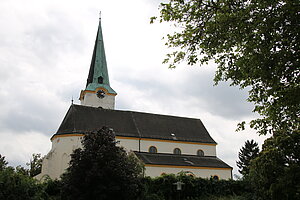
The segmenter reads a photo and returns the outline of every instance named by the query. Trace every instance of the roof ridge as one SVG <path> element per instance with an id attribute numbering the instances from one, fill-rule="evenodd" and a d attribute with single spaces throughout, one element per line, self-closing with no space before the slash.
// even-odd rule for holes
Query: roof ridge
<path id="1" fill-rule="evenodd" d="M 85 105 L 73 104 L 71 105 L 85 107 L 92 109 L 99 109 L 104 111 L 115 112 L 129 112 L 135 114 L 133 113 L 143 114 L 147 114 L 160 116 L 164 116 L 177 118 L 186 119 L 198 120 L 202 122 L 201 119 L 197 118 L 186 117 L 180 116 L 170 115 L 164 114 L 160 114 L 147 112 L 137 111 L 125 110 L 109 109 L 94 107 Z"/>

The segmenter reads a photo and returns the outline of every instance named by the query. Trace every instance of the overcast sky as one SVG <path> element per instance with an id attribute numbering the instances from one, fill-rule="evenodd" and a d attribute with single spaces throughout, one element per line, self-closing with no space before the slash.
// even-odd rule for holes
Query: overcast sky
<path id="1" fill-rule="evenodd" d="M 261 144 L 263 140 L 251 130 L 235 133 L 237 123 L 243 120 L 249 120 L 256 116 L 251 112 L 253 105 L 246 102 L 247 92 L 234 87 L 229 87 L 229 83 L 222 83 L 217 86 L 213 86 L 213 77 L 216 66 L 212 63 L 203 67 L 181 65 L 175 69 L 169 69 L 161 62 L 168 51 L 164 46 L 163 36 L 173 28 L 167 24 L 149 24 L 149 17 L 158 15 L 159 0 L 152 0 L 79 1 L 73 0 L 0 0 L 0 7 L 0 146 L 0 154 L 5 156 L 10 165 L 25 165 L 29 160 L 32 153 L 47 154 L 51 147 L 50 137 L 55 133 L 71 103 L 72 96 L 75 103 L 79 104 L 78 98 L 81 90 L 85 88 L 91 58 L 98 25 L 99 10 L 101 10 L 103 34 L 111 86 L 118 94 L 116 98 L 116 109 L 130 110 L 187 117 L 200 118 L 213 138 L 217 143 L 217 156 L 234 168 L 233 174 L 237 174 L 236 160 L 239 149 L 243 146 L 245 141 L 253 138 Z"/>

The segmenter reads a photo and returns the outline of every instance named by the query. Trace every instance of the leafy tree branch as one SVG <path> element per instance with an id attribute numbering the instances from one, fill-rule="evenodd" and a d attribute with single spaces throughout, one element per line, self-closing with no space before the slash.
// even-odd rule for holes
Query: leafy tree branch
<path id="1" fill-rule="evenodd" d="M 248 101 L 255 103 L 253 111 L 258 113 L 261 117 L 250 122 L 250 126 L 255 129 L 261 134 L 265 134 L 283 130 L 291 132 L 300 128 L 300 71 L 299 34 L 300 22 L 299 1 L 287 0 L 261 1 L 254 0 L 248 1 L 236 0 L 232 1 L 224 0 L 171 0 L 167 3 L 160 3 L 160 17 L 151 17 L 151 24 L 155 21 L 172 23 L 176 28 L 174 32 L 166 35 L 166 46 L 176 50 L 166 55 L 165 63 L 169 63 L 170 69 L 175 67 L 184 60 L 189 65 L 201 65 L 213 60 L 218 66 L 214 80 L 216 84 L 221 81 L 230 81 L 232 85 L 238 86 L 242 88 L 250 88 Z M 244 129 L 244 124 L 240 123 L 240 129 Z"/>

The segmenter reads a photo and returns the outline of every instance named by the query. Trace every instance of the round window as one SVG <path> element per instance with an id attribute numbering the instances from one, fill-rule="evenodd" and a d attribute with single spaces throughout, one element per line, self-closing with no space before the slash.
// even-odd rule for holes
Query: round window
<path id="1" fill-rule="evenodd" d="M 149 151 L 149 153 L 157 153 L 157 148 L 154 146 L 150 146 Z"/>
<path id="2" fill-rule="evenodd" d="M 175 148 L 173 151 L 174 154 L 176 154 L 180 155 L 181 154 L 181 150 L 179 148 Z"/>

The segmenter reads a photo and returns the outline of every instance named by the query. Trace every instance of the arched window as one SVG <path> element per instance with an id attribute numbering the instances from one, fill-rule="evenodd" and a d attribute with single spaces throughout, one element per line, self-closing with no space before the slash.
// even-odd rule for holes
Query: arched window
<path id="1" fill-rule="evenodd" d="M 204 156 L 204 154 L 203 150 L 200 149 L 197 151 L 197 155 L 200 156 Z"/>
<path id="2" fill-rule="evenodd" d="M 98 82 L 99 84 L 103 84 L 103 77 L 101 76 L 98 77 Z"/>
<path id="3" fill-rule="evenodd" d="M 217 175 L 213 175 L 212 178 L 214 180 L 219 180 L 219 176 Z"/>
<path id="4" fill-rule="evenodd" d="M 157 148 L 154 146 L 150 146 L 149 149 L 149 153 L 157 153 Z"/>
<path id="5" fill-rule="evenodd" d="M 174 154 L 180 155 L 181 154 L 181 150 L 179 148 L 175 148 L 173 151 Z"/>

